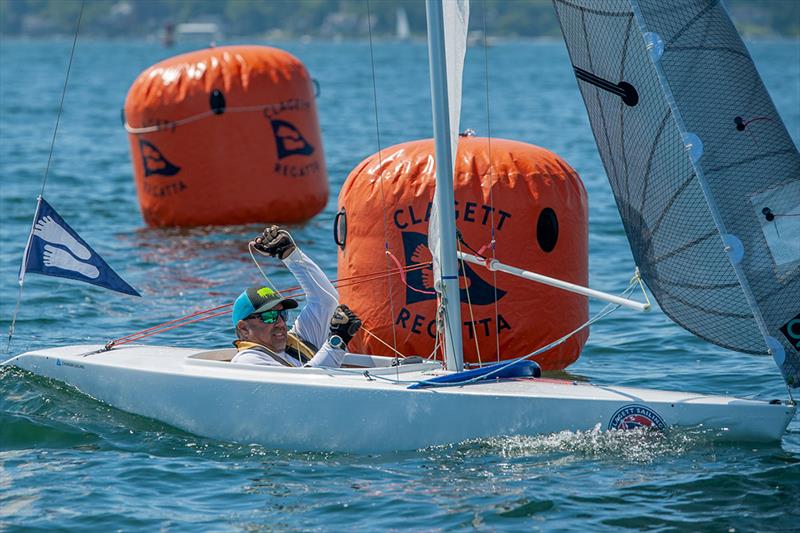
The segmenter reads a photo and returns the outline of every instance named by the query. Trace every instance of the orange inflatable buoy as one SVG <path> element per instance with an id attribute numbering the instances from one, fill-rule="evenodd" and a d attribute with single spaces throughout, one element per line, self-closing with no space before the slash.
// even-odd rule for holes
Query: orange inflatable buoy
<path id="1" fill-rule="evenodd" d="M 339 247 L 338 268 L 340 301 L 347 304 L 362 318 L 365 328 L 405 355 L 428 355 L 434 350 L 436 297 L 434 291 L 427 234 L 435 181 L 434 147 L 432 139 L 395 145 L 361 162 L 349 175 L 340 193 L 334 232 Z M 493 232 L 496 244 L 495 255 L 500 262 L 581 285 L 588 283 L 588 216 L 586 191 L 576 172 L 558 156 L 542 148 L 510 140 L 461 137 L 455 165 L 456 225 L 468 246 L 490 258 Z M 461 290 L 464 362 L 489 362 L 526 355 L 576 329 L 588 320 L 588 303 L 586 297 L 468 264 L 461 266 Z M 577 359 L 589 333 L 586 328 L 566 342 L 534 358 L 545 370 L 562 369 Z M 354 352 L 393 355 L 391 350 L 371 336 L 359 333 L 348 346 Z M 398 274 L 378 279 L 370 275 L 397 268 L 395 261 L 408 270 L 404 282 Z"/>
<path id="2" fill-rule="evenodd" d="M 325 207 L 328 196 L 327 176 L 314 97 L 314 82 L 301 62 L 289 53 L 264 46 L 228 46 L 197 51 L 167 59 L 142 72 L 130 88 L 124 107 L 125 126 L 128 131 L 138 197 L 145 222 L 153 226 L 183 226 L 261 222 L 296 223 L 310 219 Z"/>

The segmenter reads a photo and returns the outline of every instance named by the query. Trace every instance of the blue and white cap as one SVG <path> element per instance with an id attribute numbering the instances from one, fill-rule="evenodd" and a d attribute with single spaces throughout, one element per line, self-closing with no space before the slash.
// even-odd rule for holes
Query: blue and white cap
<path id="1" fill-rule="evenodd" d="M 251 287 L 242 292 L 237 298 L 233 305 L 232 317 L 234 328 L 235 328 L 239 320 L 243 320 L 253 314 L 260 313 L 272 309 L 283 302 L 284 309 L 293 309 L 298 307 L 297 301 L 290 298 L 284 298 L 272 289 L 268 287 L 253 288 Z"/>

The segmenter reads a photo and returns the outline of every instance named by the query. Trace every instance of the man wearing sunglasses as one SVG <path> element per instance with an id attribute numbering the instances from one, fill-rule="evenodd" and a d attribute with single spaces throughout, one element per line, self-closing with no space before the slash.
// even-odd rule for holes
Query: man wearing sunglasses
<path id="1" fill-rule="evenodd" d="M 275 226 L 266 229 L 252 244 L 255 249 L 264 254 L 280 258 L 299 282 L 306 296 L 306 304 L 290 330 L 288 326 L 289 310 L 299 307 L 296 300 L 284 297 L 268 287 L 248 288 L 236 300 L 233 307 L 232 317 L 237 336 L 235 344 L 239 351 L 231 362 L 263 365 L 297 367 L 301 366 L 324 367 L 340 367 L 343 361 L 346 345 L 361 326 L 361 321 L 346 305 L 338 305 L 338 293 L 318 266 L 305 255 L 295 244 L 289 233 Z"/>

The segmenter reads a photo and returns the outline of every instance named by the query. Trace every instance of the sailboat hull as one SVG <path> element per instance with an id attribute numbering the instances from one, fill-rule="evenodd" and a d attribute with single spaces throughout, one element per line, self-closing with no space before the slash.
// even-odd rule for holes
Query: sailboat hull
<path id="1" fill-rule="evenodd" d="M 83 393 L 119 409 L 158 420 L 197 435 L 245 443 L 257 443 L 271 448 L 310 451 L 378 452 L 415 449 L 484 437 L 508 435 L 539 435 L 565 431 L 645 427 L 698 427 L 710 440 L 778 442 L 795 412 L 793 405 L 715 396 L 619 387 L 610 387 L 531 378 L 493 381 L 460 387 L 408 390 L 408 382 L 432 377 L 432 365 L 409 365 L 396 368 L 352 369 L 336 370 L 249 366 L 202 358 L 202 350 L 145 346 L 126 347 L 86 356 L 99 346 L 73 346 L 28 352 L 5 363 L 73 386 Z"/>

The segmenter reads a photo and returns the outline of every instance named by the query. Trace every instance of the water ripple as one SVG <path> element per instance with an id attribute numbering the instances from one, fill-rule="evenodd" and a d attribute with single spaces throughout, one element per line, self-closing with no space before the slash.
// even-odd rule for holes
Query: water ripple
<path id="1" fill-rule="evenodd" d="M 800 420 L 794 418 L 780 447 L 714 445 L 702 431 L 605 433 L 594 430 L 535 437 L 497 437 L 405 453 L 370 455 L 286 452 L 198 437 L 157 422 L 121 412 L 58 383 L 4 367 L 0 371 L 0 529 L 188 530 L 405 530 L 614 531 L 621 528 L 666 531 L 790 531 L 800 523 Z M 133 184 L 127 136 L 119 122 L 119 110 L 131 81 L 146 67 L 171 54 L 153 43 L 79 42 L 45 194 L 49 201 L 113 267 L 144 294 L 141 299 L 119 296 L 78 283 L 28 275 L 11 351 L 1 358 L 41 346 L 105 341 L 185 314 L 231 301 L 246 286 L 262 281 L 247 252 L 246 241 L 261 228 L 257 225 L 179 229 L 144 229 Z M 633 261 L 562 43 L 500 43 L 490 48 L 492 135 L 539 144 L 560 153 L 582 176 L 590 198 L 590 282 L 601 291 L 620 292 L 633 270 Z M 26 42 L 3 39 L 0 49 L 0 242 L 0 327 L 8 327 L 17 295 L 16 277 L 47 157 L 71 41 Z M 782 399 L 787 391 L 770 359 L 746 356 L 708 345 L 671 323 L 658 310 L 645 315 L 619 311 L 593 328 L 585 353 L 564 377 L 595 382 Z M 291 230 L 294 236 L 331 277 L 335 277 L 337 257 L 330 236 L 338 192 L 349 171 L 378 148 L 373 119 L 369 46 L 362 43 L 286 43 L 282 46 L 302 59 L 323 88 L 318 103 L 332 196 L 322 215 Z M 381 146 L 431 136 L 425 45 L 386 43 L 375 45 Z M 750 48 L 794 140 L 800 140 L 800 42 L 756 43 Z M 462 125 L 487 134 L 483 54 L 471 54 L 467 61 Z M 225 347 L 233 335 L 227 316 L 153 338 L 153 342 Z M 295 283 L 277 263 L 265 260 L 262 265 L 280 287 Z"/>

